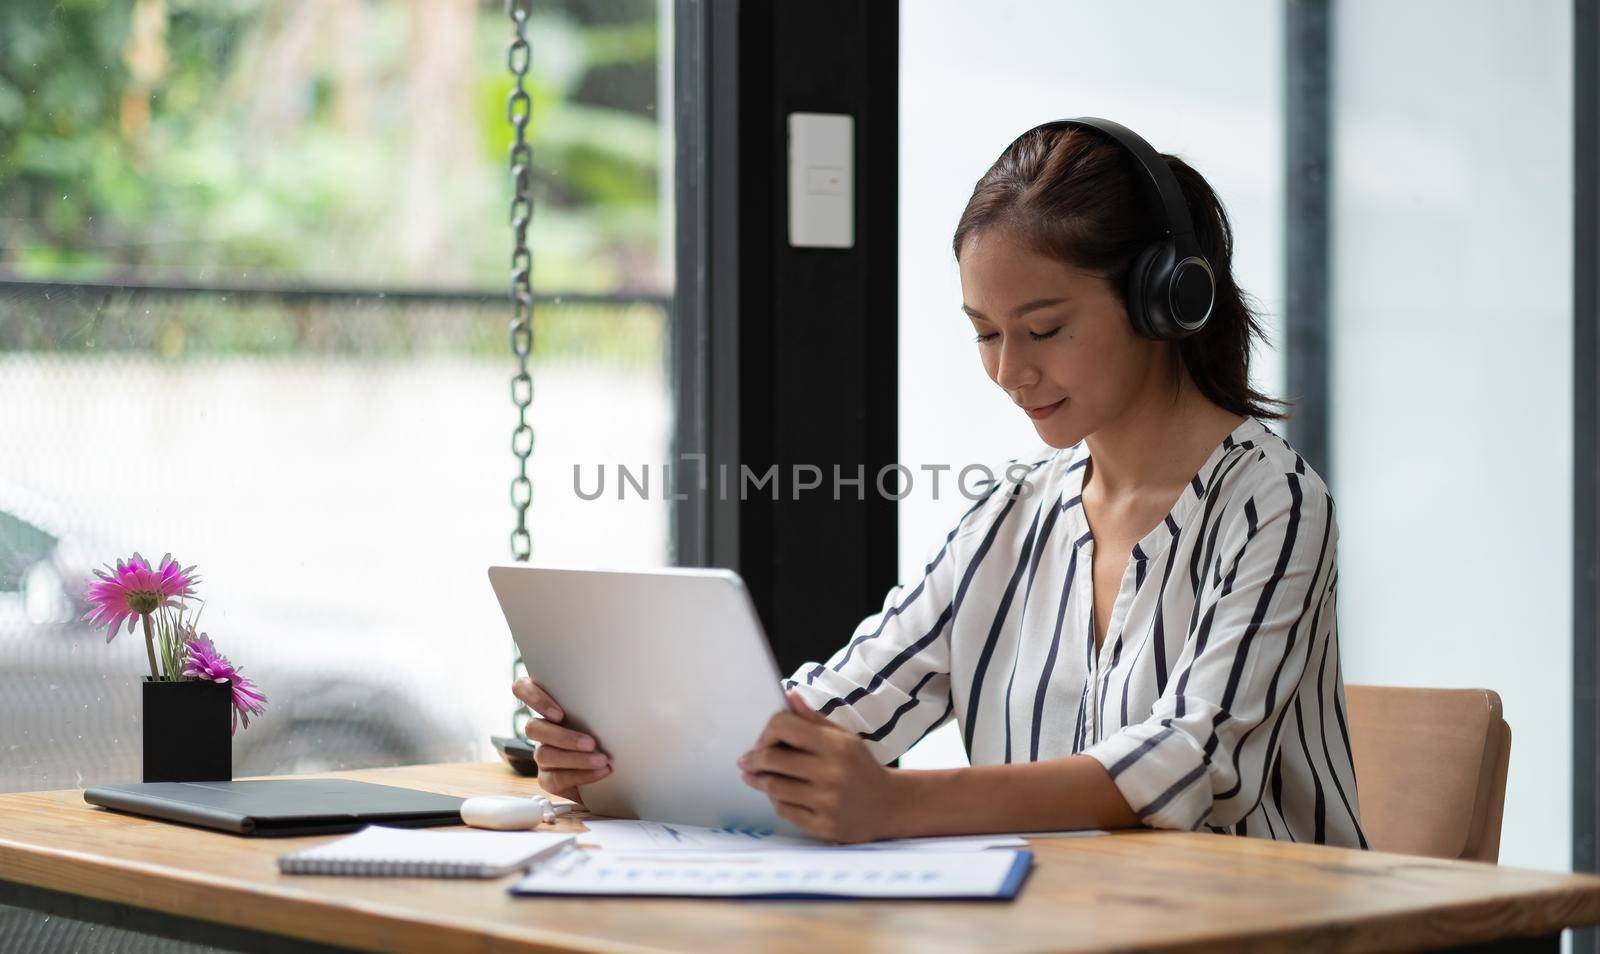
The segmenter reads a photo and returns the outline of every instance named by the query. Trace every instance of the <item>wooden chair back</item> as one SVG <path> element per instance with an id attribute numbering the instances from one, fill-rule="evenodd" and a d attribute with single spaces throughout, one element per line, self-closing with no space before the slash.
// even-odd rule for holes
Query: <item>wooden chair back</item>
<path id="1" fill-rule="evenodd" d="M 1351 748 L 1356 771 L 1361 821 L 1372 849 L 1445 858 L 1497 862 L 1510 746 L 1510 732 L 1498 693 L 1484 689 L 1441 689 L 1347 685 L 1346 694 Z"/>

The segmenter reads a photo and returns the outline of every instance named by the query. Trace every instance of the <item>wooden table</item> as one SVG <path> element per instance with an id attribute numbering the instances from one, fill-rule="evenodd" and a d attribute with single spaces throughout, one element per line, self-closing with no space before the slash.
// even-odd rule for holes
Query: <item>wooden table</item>
<path id="1" fill-rule="evenodd" d="M 1600 878 L 1206 834 L 1142 831 L 1097 837 L 1035 840 L 1036 866 L 1016 902 L 841 902 L 514 898 L 505 891 L 510 882 L 281 876 L 274 865 L 278 854 L 339 836 L 257 840 L 143 819 L 88 806 L 76 790 L 0 795 L 0 902 L 247 950 L 304 950 L 310 945 L 401 952 L 883 951 L 1376 950 L 1454 947 L 1512 939 L 1501 947 L 1551 949 L 1560 929 L 1600 923 Z M 458 795 L 536 792 L 536 785 L 497 763 L 418 766 L 336 773 L 346 777 Z M 579 828 L 581 815 L 561 823 Z"/>

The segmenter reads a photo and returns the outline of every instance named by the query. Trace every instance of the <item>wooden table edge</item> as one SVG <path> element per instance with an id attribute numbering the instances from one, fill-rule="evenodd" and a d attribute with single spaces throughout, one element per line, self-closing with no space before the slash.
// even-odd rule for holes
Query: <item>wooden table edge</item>
<path id="1" fill-rule="evenodd" d="M 108 860 L 82 852 L 17 842 L 0 835 L 0 881 L 56 892 L 183 918 L 359 951 L 422 950 L 496 950 L 483 944 L 490 937 L 515 950 L 551 954 L 582 952 L 598 954 L 658 954 L 667 949 L 626 944 L 532 926 L 512 927 L 361 899 L 328 899 L 286 886 L 221 877 L 132 860 Z M 218 904 L 199 910 L 136 890 L 109 890 L 83 874 L 126 876 L 152 875 L 186 888 L 222 891 L 236 901 L 246 917 L 208 917 Z M 254 902 L 263 895 L 319 911 L 320 919 L 285 917 L 281 911 L 265 917 Z M 52 862 L 38 877 L 17 868 L 14 855 Z M 335 925 L 336 930 L 306 930 L 301 924 Z M 485 881 L 485 886 L 509 886 L 509 877 Z M 416 938 L 419 929 L 424 929 L 431 940 Z"/>
<path id="2" fill-rule="evenodd" d="M 505 949 L 553 954 L 647 954 L 674 949 L 632 945 L 530 926 L 515 928 L 359 899 L 327 899 L 283 886 L 197 874 L 162 865 L 123 859 L 109 861 L 83 852 L 22 843 L 0 836 L 0 880 L 163 914 L 353 950 L 490 950 Z M 1234 933 L 1118 945 L 1121 951 L 1159 950 L 1204 952 L 1313 943 L 1320 949 L 1381 949 L 1387 940 L 1404 939 L 1410 947 L 1418 941 L 1413 914 L 1397 912 L 1353 918 L 1337 918 L 1312 924 L 1238 931 Z M 86 891 L 79 879 L 89 873 L 122 877 L 157 876 L 167 882 L 223 891 L 249 912 L 262 894 L 316 910 L 325 917 L 312 920 L 282 916 L 215 918 L 137 890 L 105 890 L 92 878 Z M 1489 910 L 1513 910 L 1531 894 L 1570 910 L 1573 919 L 1553 929 L 1533 927 L 1526 933 L 1499 937 L 1509 939 L 1537 939 L 1564 929 L 1600 924 L 1600 897 L 1579 885 L 1552 887 L 1487 901 L 1475 900 L 1443 905 L 1440 916 L 1467 915 L 1470 924 L 1483 923 Z M 1438 933 L 1435 949 L 1487 941 L 1482 932 Z M 40 877 L 18 869 L 13 859 L 18 855 L 51 863 Z M 305 930 L 300 924 L 336 925 L 336 930 Z M 1342 940 L 1330 946 L 1330 933 L 1337 933 Z M 714 899 L 684 899 L 713 904 Z"/>

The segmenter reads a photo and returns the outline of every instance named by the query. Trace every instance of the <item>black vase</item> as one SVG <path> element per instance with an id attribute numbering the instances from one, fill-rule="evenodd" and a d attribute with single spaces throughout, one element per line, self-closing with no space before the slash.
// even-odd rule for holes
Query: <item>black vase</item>
<path id="1" fill-rule="evenodd" d="M 155 681 L 146 677 L 143 683 L 143 781 L 148 782 L 167 782 L 231 780 L 231 683 L 205 680 Z"/>

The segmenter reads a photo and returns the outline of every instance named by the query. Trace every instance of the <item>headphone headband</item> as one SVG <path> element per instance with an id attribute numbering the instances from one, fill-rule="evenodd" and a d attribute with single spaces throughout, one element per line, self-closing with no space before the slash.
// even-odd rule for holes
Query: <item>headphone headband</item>
<path id="1" fill-rule="evenodd" d="M 1145 173 L 1165 213 L 1166 227 L 1165 237 L 1172 238 L 1180 251 L 1186 254 L 1198 254 L 1198 244 L 1194 237 L 1192 219 L 1178 183 L 1166 163 L 1148 142 L 1129 128 L 1112 120 L 1095 117 L 1077 117 L 1057 120 L 1041 124 L 1021 134 L 1011 145 L 1039 130 L 1069 128 L 1076 126 L 1093 128 L 1111 137 L 1132 154 Z"/>

